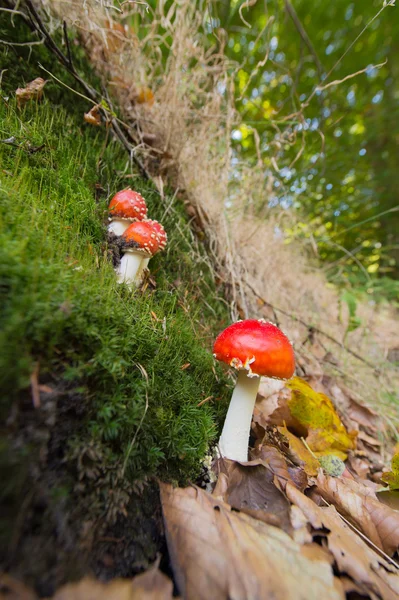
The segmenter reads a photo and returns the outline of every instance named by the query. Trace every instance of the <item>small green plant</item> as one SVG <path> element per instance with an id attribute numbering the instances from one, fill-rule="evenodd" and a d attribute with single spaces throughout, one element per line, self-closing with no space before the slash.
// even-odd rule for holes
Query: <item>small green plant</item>
<path id="1" fill-rule="evenodd" d="M 342 307 L 343 302 L 346 306 L 348 311 L 349 316 L 344 337 L 344 344 L 348 335 L 348 334 L 354 331 L 362 325 L 362 321 L 357 315 L 357 307 L 358 303 L 355 295 L 348 290 L 343 290 L 340 297 L 340 310 Z M 342 316 L 340 313 L 340 319 L 342 322 Z"/>

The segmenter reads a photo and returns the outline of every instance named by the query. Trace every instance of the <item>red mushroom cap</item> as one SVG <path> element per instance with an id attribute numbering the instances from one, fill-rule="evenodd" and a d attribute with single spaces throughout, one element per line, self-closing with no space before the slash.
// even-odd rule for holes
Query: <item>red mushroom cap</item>
<path id="1" fill-rule="evenodd" d="M 146 222 L 150 224 L 157 235 L 159 243 L 159 249 L 163 251 L 166 247 L 167 243 L 167 236 L 166 232 L 164 228 L 158 221 L 149 219 L 146 219 L 145 223 Z"/>
<path id="2" fill-rule="evenodd" d="M 135 221 L 126 230 L 121 237 L 127 247 L 129 247 L 142 250 L 151 255 L 154 255 L 159 249 L 159 242 L 156 233 L 150 224 L 144 221 Z"/>
<path id="3" fill-rule="evenodd" d="M 216 339 L 213 350 L 216 359 L 224 362 L 238 369 L 246 369 L 253 374 L 280 379 L 290 379 L 294 373 L 295 367 L 295 358 L 291 343 L 282 331 L 274 324 L 260 320 L 244 320 L 228 326 Z"/>
<path id="4" fill-rule="evenodd" d="M 129 188 L 118 192 L 114 196 L 111 200 L 109 206 L 110 217 L 126 219 L 136 219 L 140 221 L 145 219 L 147 215 L 147 207 L 144 198 L 139 193 L 134 191 Z"/>

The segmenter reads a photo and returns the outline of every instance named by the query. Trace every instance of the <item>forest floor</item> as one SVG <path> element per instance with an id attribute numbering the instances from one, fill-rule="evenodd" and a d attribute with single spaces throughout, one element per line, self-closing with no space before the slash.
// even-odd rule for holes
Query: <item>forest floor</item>
<path id="1" fill-rule="evenodd" d="M 169 527 L 168 543 L 174 550 L 174 574 L 185 572 L 184 557 L 177 556 L 188 540 L 173 540 L 173 531 L 185 528 L 175 519 L 179 509 L 195 516 L 197 509 L 189 492 L 162 484 L 163 517 L 157 480 L 183 486 L 192 481 L 205 486 L 203 459 L 216 440 L 232 388 L 232 378 L 213 361 L 211 350 L 216 335 L 230 322 L 229 289 L 215 272 L 207 238 L 184 195 L 170 190 L 161 191 L 130 162 L 124 148 L 108 129 L 92 126 L 83 119 L 92 105 L 65 86 L 75 89 L 77 85 L 45 46 L 1 46 L 0 53 L 2 68 L 0 110 L 0 186 L 2 230 L 0 235 L 2 324 L 0 480 L 6 482 L 0 492 L 0 562 L 2 570 L 32 586 L 40 597 L 52 595 L 59 586 L 91 573 L 104 582 L 115 577 L 132 577 L 158 562 L 160 569 L 172 577 L 163 518 Z M 244 519 L 234 534 L 243 541 L 250 518 L 259 519 L 259 537 L 274 525 L 300 543 L 309 544 L 312 559 L 332 573 L 333 558 L 326 559 L 328 528 L 295 491 L 286 489 L 287 479 L 302 493 L 313 476 L 316 492 L 333 504 L 332 477 L 318 475 L 309 455 L 302 461 L 287 442 L 285 426 L 304 435 L 305 430 L 286 415 L 287 390 L 262 387 L 253 425 L 254 462 L 249 468 L 218 465 L 219 483 L 210 513 L 225 515 L 227 503 Z M 146 198 L 150 218 L 160 219 L 168 233 L 168 248 L 150 261 L 151 273 L 136 292 L 116 283 L 114 268 L 120 258 L 120 247 L 107 234 L 107 205 L 114 192 L 129 186 Z M 347 464 L 360 487 L 367 476 L 373 495 L 393 447 L 395 426 L 362 404 L 331 376 L 323 377 L 321 390 L 341 398 L 340 408 L 345 426 L 359 435 L 356 451 L 346 432 L 336 450 L 346 458 L 348 449 L 353 451 Z M 366 594 L 369 585 L 383 598 L 391 582 L 389 566 L 380 558 L 378 579 L 359 576 L 360 564 L 341 564 L 334 551 L 334 581 L 340 574 L 339 594 Z M 366 533 L 383 552 L 394 555 L 396 519 L 384 513 L 393 535 L 375 531 L 363 513 L 353 520 L 360 529 L 367 520 Z M 28 27 L 18 21 L 11 28 L 9 16 L 0 12 L 0 32 L 10 43 L 30 37 Z M 27 95 L 26 102 L 17 99 L 16 91 L 47 72 L 52 72 L 40 98 Z M 73 49 L 75 66 L 91 85 L 101 87 L 78 43 Z M 203 512 L 190 525 L 194 532 L 209 530 L 209 495 L 197 489 Z M 312 536 L 304 534 L 304 522 L 292 525 L 287 497 L 312 523 Z M 342 505 L 350 492 L 345 482 L 337 494 Z M 362 564 L 368 574 L 375 558 L 362 555 Z M 275 466 L 274 476 L 264 476 L 265 462 Z M 274 454 L 277 447 L 289 461 L 289 468 Z M 275 537 L 283 555 L 287 539 Z M 207 551 L 198 539 L 197 549 L 205 558 Z M 255 550 L 260 539 L 250 536 Z M 360 488 L 351 487 L 350 494 L 360 494 Z M 320 396 L 309 395 L 318 406 Z M 394 415 L 396 400 L 389 400 Z M 234 551 L 227 543 L 226 556 Z M 305 389 L 298 381 L 298 395 Z M 309 567 L 299 561 L 299 570 Z"/>

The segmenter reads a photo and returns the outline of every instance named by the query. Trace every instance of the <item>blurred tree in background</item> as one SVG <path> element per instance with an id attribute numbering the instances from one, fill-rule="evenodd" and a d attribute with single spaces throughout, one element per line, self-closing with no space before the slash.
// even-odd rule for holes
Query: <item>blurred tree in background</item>
<path id="1" fill-rule="evenodd" d="M 234 166 L 244 161 L 260 169 L 259 184 L 246 199 L 252 209 L 265 218 L 274 207 L 286 209 L 297 216 L 296 225 L 283 231 L 287 241 L 300 237 L 308 240 L 310 248 L 321 259 L 328 279 L 340 285 L 350 285 L 379 297 L 397 300 L 399 267 L 399 193 L 396 180 L 399 157 L 399 14 L 394 0 L 337 0 L 329 3 L 322 0 L 196 0 L 204 15 L 204 31 L 208 38 L 209 51 L 226 55 L 235 84 L 234 95 L 241 122 L 233 131 L 232 186 L 234 190 Z M 143 18 L 137 18 L 133 28 L 140 38 L 146 34 L 145 4 L 155 10 L 157 0 L 149 0 L 148 4 L 137 3 Z M 167 61 L 172 41 L 165 36 L 162 60 Z M 174 0 L 161 2 L 165 15 L 173 6 Z M 221 85 L 220 95 L 231 93 Z"/>
<path id="2" fill-rule="evenodd" d="M 367 288 L 374 275 L 396 278 L 399 273 L 399 241 L 397 235 L 399 220 L 399 193 L 396 179 L 399 160 L 399 16 L 398 9 L 379 0 L 360 2 L 340 0 L 330 3 L 320 0 L 263 0 L 253 1 L 219 0 L 212 4 L 209 21 L 210 32 L 217 34 L 222 28 L 227 34 L 226 52 L 231 59 L 241 65 L 236 74 L 237 105 L 243 119 L 241 126 L 233 132 L 236 156 L 257 162 L 260 154 L 264 167 L 264 203 L 256 207 L 260 213 L 273 206 L 294 207 L 302 216 L 296 230 L 287 234 L 307 236 L 325 263 L 328 276 L 339 283 L 349 279 Z M 271 177 L 273 181 L 271 194 L 266 190 Z M 255 152 L 257 136 L 260 153 Z M 341 84 L 331 83 L 348 77 Z"/>

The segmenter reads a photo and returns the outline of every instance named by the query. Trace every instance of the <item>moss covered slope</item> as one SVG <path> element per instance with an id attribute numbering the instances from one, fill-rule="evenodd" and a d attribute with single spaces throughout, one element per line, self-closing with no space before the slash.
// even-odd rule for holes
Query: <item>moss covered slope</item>
<path id="1" fill-rule="evenodd" d="M 73 391 L 81 408 L 78 430 L 69 432 L 65 458 L 78 456 L 80 448 L 93 445 L 102 452 L 102 469 L 122 469 L 130 479 L 153 473 L 182 481 L 199 473 L 201 459 L 216 435 L 216 426 L 225 393 L 225 382 L 217 379 L 210 350 L 213 337 L 228 318 L 224 303 L 217 298 L 212 273 L 200 244 L 192 235 L 181 203 L 169 196 L 162 200 L 157 191 L 136 174 L 131 175 L 124 151 L 106 133 L 83 122 L 83 113 L 90 108 L 86 102 L 51 80 L 46 86 L 43 101 L 29 104 L 21 110 L 16 107 L 14 90 L 42 74 L 37 61 L 52 64 L 45 48 L 21 49 L 22 55 L 15 55 L 15 51 L 1 45 L 1 65 L 10 70 L 3 73 L 0 107 L 0 139 L 12 141 L 0 144 L 0 165 L 1 235 L 0 239 L 1 313 L 1 414 L 5 419 L 23 390 L 29 390 L 31 374 L 37 369 L 39 383 L 60 391 L 56 405 L 62 406 L 62 393 Z M 149 216 L 162 220 L 169 235 L 168 250 L 150 261 L 157 288 L 149 286 L 145 292 L 132 292 L 116 283 L 106 232 L 107 203 L 114 192 L 129 185 L 141 192 L 148 202 Z M 72 84 L 53 62 L 52 72 Z M 200 401 L 210 396 L 214 399 L 198 407 Z"/>

